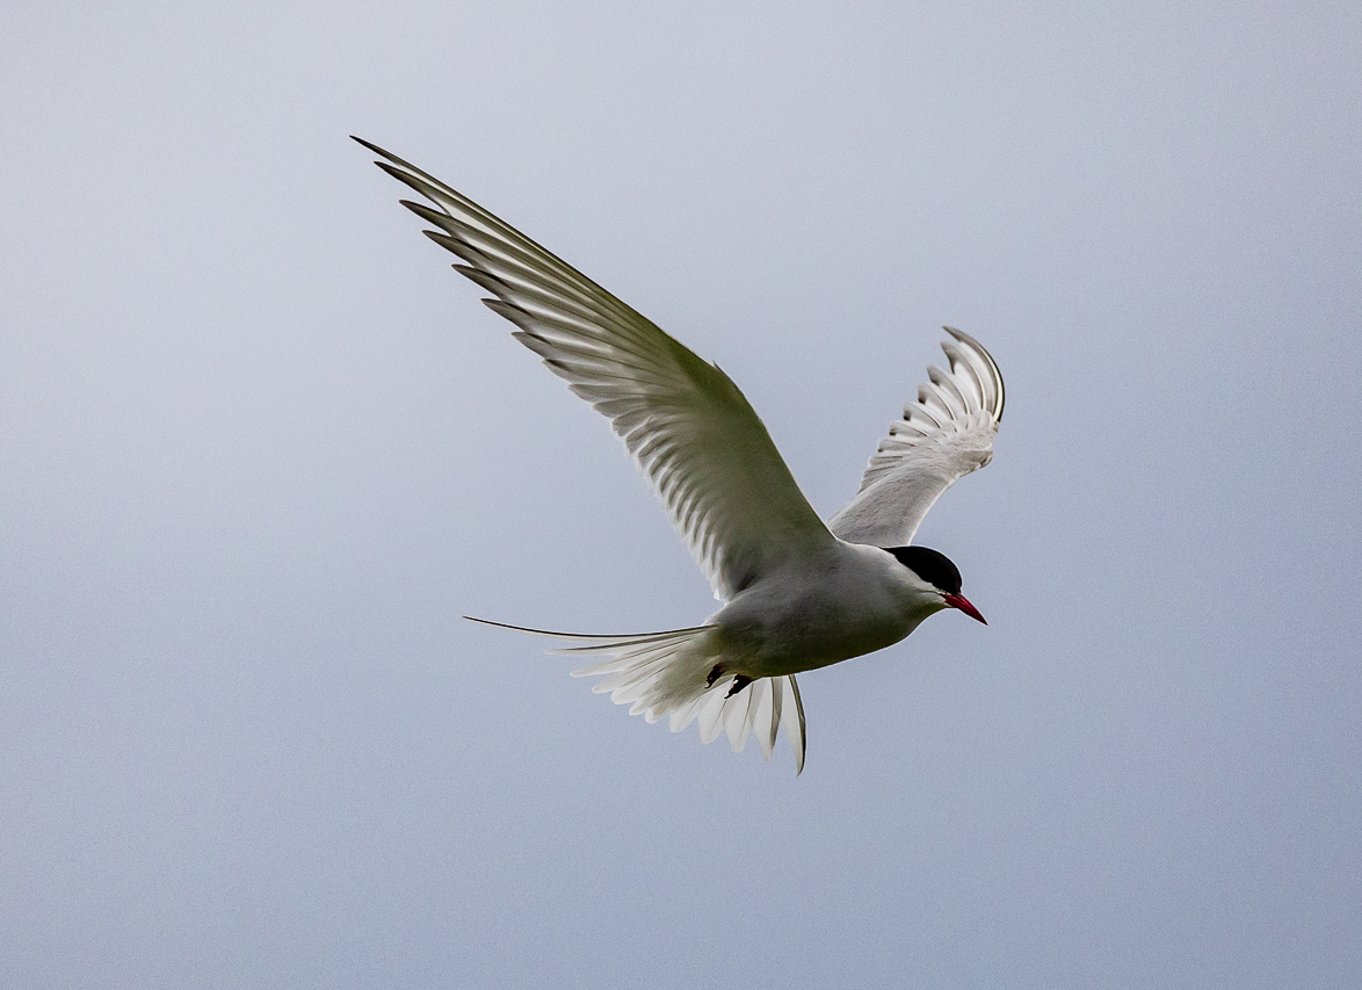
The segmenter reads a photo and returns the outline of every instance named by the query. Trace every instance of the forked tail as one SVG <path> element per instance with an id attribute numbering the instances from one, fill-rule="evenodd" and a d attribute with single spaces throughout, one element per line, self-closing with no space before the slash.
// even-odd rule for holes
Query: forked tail
<path id="1" fill-rule="evenodd" d="M 730 696 L 735 677 L 721 672 L 724 660 L 711 625 L 649 633 L 614 635 L 593 635 L 542 630 L 467 616 L 472 621 L 531 634 L 575 641 L 579 645 L 547 651 L 558 655 L 603 654 L 610 658 L 572 672 L 574 676 L 591 676 L 603 678 L 592 687 L 594 693 L 609 693 L 614 704 L 630 704 L 629 714 L 643 714 L 650 724 L 667 715 L 671 732 L 678 732 L 697 721 L 701 739 L 706 745 L 725 732 L 735 753 L 743 749 L 750 735 L 755 737 L 769 759 L 782 725 L 795 753 L 797 774 L 803 771 L 806 746 L 805 721 L 797 683 L 793 675 L 753 679 Z"/>

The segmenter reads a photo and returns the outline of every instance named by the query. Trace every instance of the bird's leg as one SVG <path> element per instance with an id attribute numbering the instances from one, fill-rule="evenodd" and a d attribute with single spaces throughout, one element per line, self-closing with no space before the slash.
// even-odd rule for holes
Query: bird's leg
<path id="1" fill-rule="evenodd" d="M 716 664 L 709 673 L 706 679 L 706 689 L 711 688 L 714 684 L 723 674 L 722 665 Z"/>
<path id="2" fill-rule="evenodd" d="M 734 676 L 733 683 L 725 697 L 730 698 L 737 694 L 750 684 L 753 679 L 744 675 L 739 674 Z"/>

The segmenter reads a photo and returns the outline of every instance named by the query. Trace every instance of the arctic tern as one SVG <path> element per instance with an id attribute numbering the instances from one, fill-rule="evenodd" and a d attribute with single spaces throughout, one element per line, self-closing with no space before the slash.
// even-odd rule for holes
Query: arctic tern
<path id="1" fill-rule="evenodd" d="M 769 758 L 782 725 L 802 773 L 806 749 L 805 718 L 795 675 L 888 647 L 908 636 L 928 616 L 951 607 L 983 623 L 985 619 L 961 592 L 961 573 L 945 555 L 910 543 L 928 509 L 958 478 L 988 464 L 1004 407 L 1004 383 L 995 361 L 975 339 L 949 326 L 943 347 L 950 370 L 929 367 L 927 381 L 878 445 L 852 500 L 825 524 L 808 503 L 755 412 L 730 378 L 587 277 L 457 191 L 380 147 L 354 139 L 383 159 L 374 163 L 431 203 L 401 202 L 435 229 L 424 233 L 461 260 L 452 267 L 491 295 L 482 302 L 517 328 L 512 334 L 609 421 L 662 501 L 723 607 L 695 627 L 617 636 L 558 633 L 478 619 L 473 620 L 577 643 L 554 652 L 608 657 L 573 674 L 602 678 L 593 688 L 654 722 L 666 715 L 673 733 L 696 721 L 705 744 L 725 733 L 736 752 L 754 735 Z"/>

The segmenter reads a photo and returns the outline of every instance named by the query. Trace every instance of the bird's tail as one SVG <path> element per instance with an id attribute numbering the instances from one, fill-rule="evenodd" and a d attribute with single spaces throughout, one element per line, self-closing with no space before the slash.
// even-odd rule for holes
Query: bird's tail
<path id="1" fill-rule="evenodd" d="M 716 626 L 708 625 L 650 633 L 606 635 L 578 634 L 537 629 L 465 616 L 472 621 L 531 634 L 575 641 L 578 645 L 548 651 L 560 655 L 606 655 L 610 658 L 573 671 L 573 676 L 601 677 L 593 687 L 594 693 L 609 693 L 614 704 L 630 704 L 629 714 L 642 714 L 652 723 L 667 715 L 671 731 L 678 732 L 697 721 L 702 742 L 708 744 L 725 732 L 734 751 L 742 751 L 750 735 L 755 737 L 769 759 L 782 724 L 795 754 L 797 773 L 802 772 L 806 748 L 805 721 L 798 687 L 793 675 L 755 679 L 730 696 L 735 676 L 721 672 L 724 659 L 715 634 Z"/>

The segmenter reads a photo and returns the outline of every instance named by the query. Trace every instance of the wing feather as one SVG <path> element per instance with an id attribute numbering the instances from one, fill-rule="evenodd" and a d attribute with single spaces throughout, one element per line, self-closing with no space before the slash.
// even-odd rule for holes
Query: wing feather
<path id="1" fill-rule="evenodd" d="M 869 462 L 856 496 L 830 520 L 831 531 L 844 540 L 884 547 L 908 545 L 932 504 L 959 478 L 988 464 L 1004 408 L 1005 393 L 1001 373 L 985 348 L 968 335 L 947 326 L 946 330 L 954 339 L 941 344 L 949 364 L 949 372 L 929 365 L 927 382 L 918 387 L 917 401 L 906 406 L 903 418 L 894 423 Z"/>
<path id="2" fill-rule="evenodd" d="M 430 205 L 403 200 L 404 206 L 438 229 L 425 231 L 429 238 L 461 259 L 454 269 L 490 294 L 485 305 L 516 326 L 515 338 L 532 351 L 577 394 L 610 419 L 615 430 L 650 481 L 718 597 L 723 601 L 792 554 L 834 539 L 807 502 L 762 423 L 736 385 L 719 367 L 703 360 L 623 302 L 493 214 L 422 170 L 374 145 L 355 139 L 382 158 L 375 164 L 426 199 Z"/>

